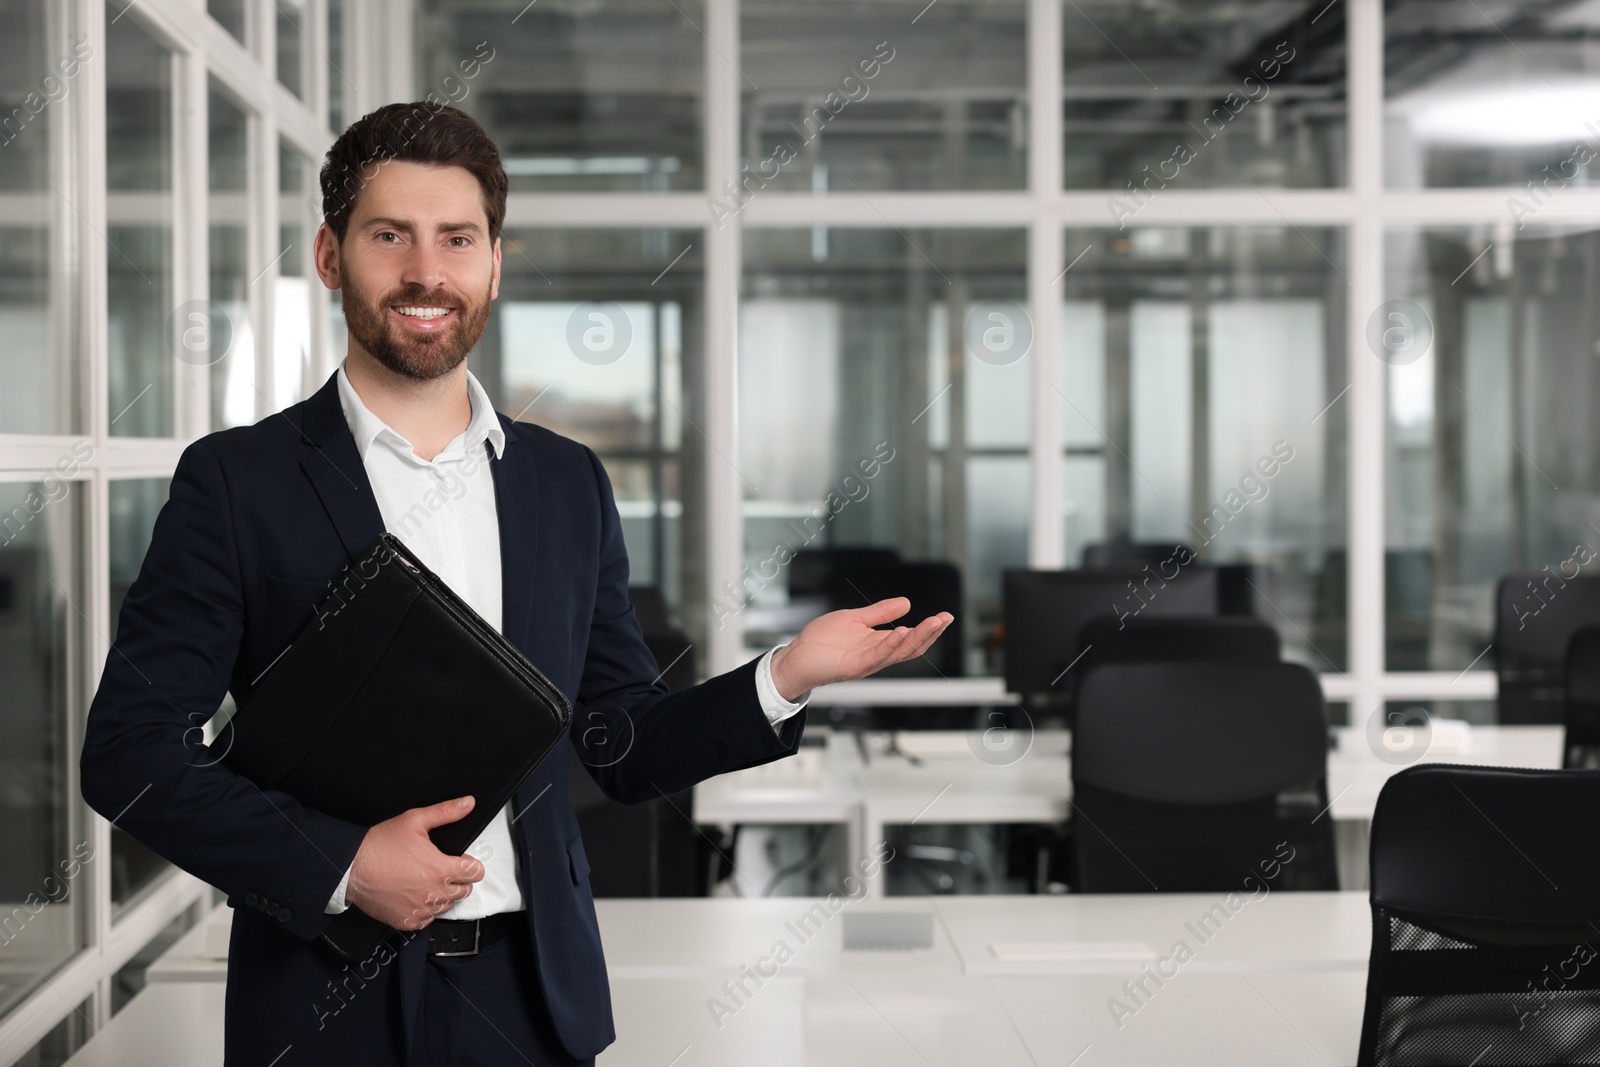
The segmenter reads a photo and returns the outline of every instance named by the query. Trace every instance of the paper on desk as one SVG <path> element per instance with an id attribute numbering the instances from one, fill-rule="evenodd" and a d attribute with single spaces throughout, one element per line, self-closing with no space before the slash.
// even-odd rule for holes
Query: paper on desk
<path id="1" fill-rule="evenodd" d="M 1055 962 L 1117 960 L 1155 960 L 1158 954 L 1148 944 L 1141 942 L 1105 942 L 1075 941 L 1071 942 L 1013 942 L 991 943 L 989 949 L 996 959 L 1011 962 Z"/>

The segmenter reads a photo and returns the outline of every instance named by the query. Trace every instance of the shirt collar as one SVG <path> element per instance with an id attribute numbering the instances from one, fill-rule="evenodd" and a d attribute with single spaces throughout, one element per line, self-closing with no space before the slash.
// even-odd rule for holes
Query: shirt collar
<path id="1" fill-rule="evenodd" d="M 415 455 L 411 443 L 367 408 L 349 381 L 345 368 L 347 360 L 342 360 L 336 374 L 340 402 L 361 459 L 365 461 L 373 441 L 386 433 L 391 438 L 391 442 L 402 446 L 406 454 Z M 469 369 L 466 375 L 471 414 L 470 422 L 464 433 L 464 446 L 468 453 L 478 450 L 485 439 L 492 443 L 496 459 L 503 455 L 506 436 L 487 393 Z"/>

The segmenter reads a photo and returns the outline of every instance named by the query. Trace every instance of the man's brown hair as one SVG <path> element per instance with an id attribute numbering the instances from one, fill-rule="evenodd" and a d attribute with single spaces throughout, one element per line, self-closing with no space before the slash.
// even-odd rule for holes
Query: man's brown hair
<path id="1" fill-rule="evenodd" d="M 505 217 L 508 182 L 498 149 L 477 121 L 453 106 L 427 101 L 388 104 L 373 111 L 351 124 L 330 148 L 320 174 L 323 218 L 341 245 L 361 190 L 383 164 L 394 160 L 445 167 L 460 165 L 475 176 L 483 194 L 490 246 L 500 234 Z"/>

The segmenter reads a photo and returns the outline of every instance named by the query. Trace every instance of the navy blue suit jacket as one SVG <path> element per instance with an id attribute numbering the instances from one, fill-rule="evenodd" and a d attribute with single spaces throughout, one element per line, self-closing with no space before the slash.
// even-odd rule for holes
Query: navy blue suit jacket
<path id="1" fill-rule="evenodd" d="M 211 433 L 183 450 L 139 574 L 127 594 L 88 720 L 80 766 L 83 796 L 93 808 L 173 863 L 227 893 L 234 910 L 226 1020 L 228 1063 L 270 1062 L 297 1033 L 338 1063 L 328 1021 L 349 998 L 392 1033 L 355 1034 L 344 1024 L 350 1049 L 388 1044 L 400 1056 L 412 1038 L 424 962 L 425 936 L 398 935 L 392 955 L 354 968 L 316 938 L 329 920 L 324 909 L 367 829 L 309 808 L 279 790 L 264 791 L 218 762 L 199 730 L 229 691 L 243 708 L 253 683 L 309 621 L 330 580 L 383 530 L 384 524 L 331 377 L 314 396 L 254 425 Z M 629 603 L 627 557 L 610 483 L 593 450 L 542 428 L 498 416 L 508 438 L 502 458 L 492 459 L 503 576 L 503 635 L 574 702 L 572 741 L 594 781 L 613 799 L 630 804 L 686 789 L 703 778 L 792 755 L 803 731 L 803 711 L 774 731 L 761 709 L 755 682 L 756 662 L 669 696 Z M 592 1056 L 614 1040 L 609 991 L 582 842 L 568 796 L 568 759 L 547 758 L 514 798 L 518 870 L 548 1014 L 564 1046 L 576 1057 Z M 440 729 L 462 729 L 468 709 L 441 708 Z"/>

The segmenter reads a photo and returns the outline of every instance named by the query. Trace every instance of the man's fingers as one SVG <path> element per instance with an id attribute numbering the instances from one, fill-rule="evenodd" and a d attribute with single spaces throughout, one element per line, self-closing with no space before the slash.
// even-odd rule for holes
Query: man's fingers
<path id="1" fill-rule="evenodd" d="M 900 639 L 895 645 L 889 648 L 884 662 L 880 663 L 879 667 L 886 666 L 896 662 L 903 662 L 922 655 L 944 631 L 952 620 L 944 612 L 936 616 L 931 616 L 913 629 L 897 635 Z"/>
<path id="2" fill-rule="evenodd" d="M 452 883 L 473 883 L 481 880 L 485 875 L 485 868 L 482 862 L 473 857 L 463 856 L 459 860 L 446 880 Z"/>
<path id="3" fill-rule="evenodd" d="M 850 609 L 855 612 L 857 620 L 868 626 L 873 627 L 892 621 L 906 614 L 912 608 L 909 599 L 905 597 L 895 597 L 879 601 L 859 609 Z"/>
<path id="4" fill-rule="evenodd" d="M 432 805 L 412 810 L 418 813 L 422 828 L 427 830 L 456 821 L 466 816 L 474 806 L 475 798 L 468 796 L 448 800 Z"/>

